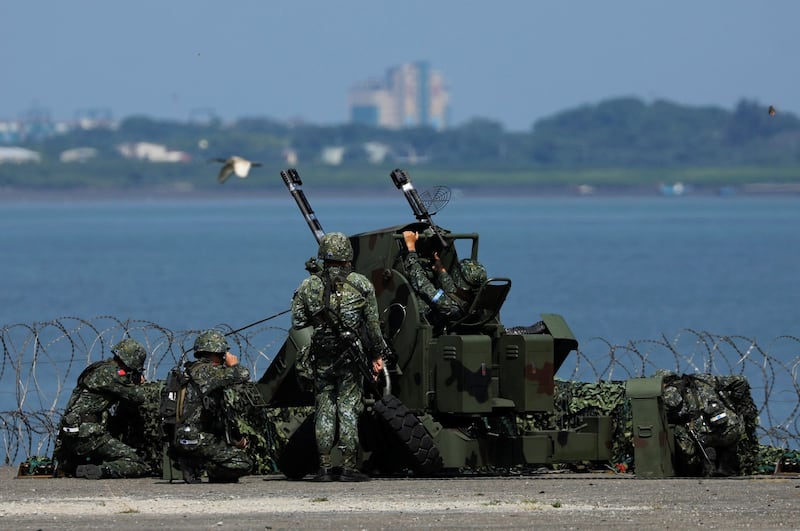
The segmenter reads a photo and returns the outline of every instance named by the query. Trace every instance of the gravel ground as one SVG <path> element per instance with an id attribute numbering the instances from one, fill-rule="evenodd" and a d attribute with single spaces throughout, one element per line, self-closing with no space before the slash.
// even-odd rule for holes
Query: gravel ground
<path id="1" fill-rule="evenodd" d="M 309 481 L 287 481 L 281 476 L 248 476 L 235 485 L 170 483 L 156 478 L 121 480 L 99 480 L 35 478 L 14 479 L 16 469 L 0 467 L 0 529 L 400 529 L 404 528 L 569 529 L 664 529 L 713 528 L 800 529 L 800 476 L 717 479 L 637 479 L 629 475 L 599 474 L 548 474 L 522 477 L 438 479 L 378 479 L 364 483 L 316 483 Z"/>

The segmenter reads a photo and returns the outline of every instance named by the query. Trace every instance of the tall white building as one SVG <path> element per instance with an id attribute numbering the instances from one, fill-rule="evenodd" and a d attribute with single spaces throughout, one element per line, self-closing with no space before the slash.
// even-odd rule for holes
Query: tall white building
<path id="1" fill-rule="evenodd" d="M 449 120 L 449 95 L 442 76 L 438 71 L 432 70 L 427 62 L 405 63 L 389 69 L 383 79 L 371 79 L 356 85 L 349 91 L 349 111 L 351 123 L 355 123 L 395 129 L 406 127 L 427 126 L 440 130 L 447 128 Z"/>

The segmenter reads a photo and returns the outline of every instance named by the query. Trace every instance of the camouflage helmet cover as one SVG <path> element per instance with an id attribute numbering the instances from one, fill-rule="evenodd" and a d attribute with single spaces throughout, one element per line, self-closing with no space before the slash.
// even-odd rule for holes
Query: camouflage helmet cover
<path id="1" fill-rule="evenodd" d="M 129 369 L 141 372 L 143 369 L 147 354 L 143 346 L 138 342 L 129 338 L 121 341 L 112 347 L 111 352 Z"/>
<path id="2" fill-rule="evenodd" d="M 475 260 L 469 259 L 463 259 L 459 264 L 458 273 L 453 279 L 457 287 L 465 290 L 476 289 L 486 282 L 488 277 L 485 268 L 480 263 Z"/>
<path id="3" fill-rule="evenodd" d="M 221 354 L 226 353 L 229 349 L 229 345 L 223 334 L 216 330 L 207 330 L 198 335 L 195 341 L 193 349 L 195 357 L 199 357 L 203 353 L 216 353 Z"/>
<path id="4" fill-rule="evenodd" d="M 353 258 L 353 248 L 347 236 L 340 232 L 333 232 L 325 234 L 320 242 L 318 254 L 318 258 L 322 260 L 327 260 L 343 262 L 351 261 Z"/>

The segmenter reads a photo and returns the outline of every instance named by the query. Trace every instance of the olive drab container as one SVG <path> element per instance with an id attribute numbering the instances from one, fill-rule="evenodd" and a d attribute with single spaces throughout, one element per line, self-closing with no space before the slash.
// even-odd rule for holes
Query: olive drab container
<path id="1" fill-rule="evenodd" d="M 674 476 L 673 457 L 675 453 L 675 443 L 672 429 L 667 420 L 666 409 L 663 402 L 663 382 L 661 377 L 635 378 L 626 381 L 626 395 L 630 401 L 632 412 L 632 420 L 634 455 L 637 476 L 646 478 L 667 477 Z"/>

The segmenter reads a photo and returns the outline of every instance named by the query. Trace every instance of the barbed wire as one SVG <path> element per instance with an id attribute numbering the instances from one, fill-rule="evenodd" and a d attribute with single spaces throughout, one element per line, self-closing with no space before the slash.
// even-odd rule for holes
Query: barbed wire
<path id="1" fill-rule="evenodd" d="M 755 339 L 743 336 L 726 336 L 685 328 L 672 339 L 664 335 L 658 339 L 631 340 L 624 344 L 615 344 L 603 338 L 594 338 L 585 344 L 572 359 L 568 358 L 560 373 L 569 373 L 568 379 L 574 381 L 609 381 L 651 376 L 660 372 L 672 372 L 678 374 L 708 374 L 720 376 L 732 375 L 745 377 L 748 381 L 759 416 L 758 436 L 761 443 L 784 448 L 797 447 L 800 442 L 800 374 L 800 338 L 788 335 L 776 337 L 764 346 Z"/>
<path id="2" fill-rule="evenodd" d="M 0 364 L 0 440 L 6 466 L 27 457 L 51 454 L 58 422 L 78 376 L 91 363 L 109 357 L 109 348 L 126 337 L 136 339 L 149 351 L 144 373 L 148 380 L 164 379 L 171 368 L 185 361 L 199 330 L 173 331 L 150 321 L 121 320 L 111 316 L 100 316 L 88 320 L 75 317 L 64 317 L 45 322 L 5 325 L 0 330 L 2 357 Z M 667 371 L 679 374 L 743 375 L 750 384 L 759 414 L 758 436 L 761 443 L 784 448 L 800 447 L 800 337 L 780 336 L 763 345 L 754 338 L 716 335 L 686 328 L 672 338 L 643 339 L 617 344 L 604 338 L 592 338 L 566 359 L 558 374 L 561 379 L 584 382 L 621 381 Z M 215 327 L 228 334 L 231 349 L 257 380 L 264 373 L 284 342 L 288 331 L 284 328 L 264 324 L 239 330 L 225 323 Z"/>

